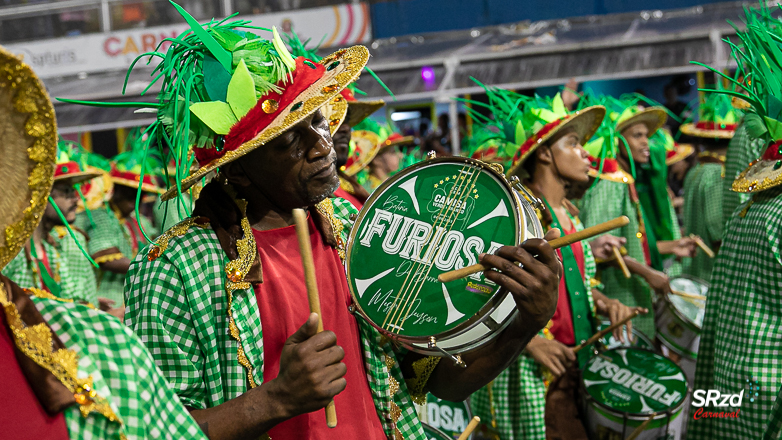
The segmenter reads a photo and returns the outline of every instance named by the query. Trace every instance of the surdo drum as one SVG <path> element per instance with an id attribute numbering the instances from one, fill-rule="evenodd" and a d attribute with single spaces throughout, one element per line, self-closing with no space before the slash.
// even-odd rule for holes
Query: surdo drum
<path id="1" fill-rule="evenodd" d="M 509 183 L 501 173 L 501 167 L 472 159 L 450 157 L 430 159 L 408 168 L 383 183 L 366 202 L 357 219 L 349 237 L 346 264 L 348 283 L 358 312 L 383 334 L 407 348 L 426 355 L 449 356 L 461 363 L 457 354 L 477 347 L 489 341 L 508 325 L 517 312 L 512 295 L 479 273 L 445 284 L 436 280 L 439 274 L 477 263 L 479 253 L 493 253 L 502 246 L 519 244 L 527 239 L 543 237 L 542 227 L 531 204 L 537 201 L 516 180 Z"/>

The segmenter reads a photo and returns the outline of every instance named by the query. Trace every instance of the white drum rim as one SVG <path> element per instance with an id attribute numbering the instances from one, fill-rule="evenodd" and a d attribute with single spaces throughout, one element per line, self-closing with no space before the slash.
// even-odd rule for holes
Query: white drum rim
<path id="1" fill-rule="evenodd" d="M 700 334 L 701 330 L 692 320 L 682 314 L 670 300 L 671 293 L 667 293 L 664 297 L 666 308 L 679 320 L 689 328 L 699 334 Z M 695 277 L 687 275 L 681 275 L 673 278 L 674 279 L 678 279 L 680 278 L 689 280 L 704 285 L 707 289 L 711 289 L 709 283 Z"/>
<path id="2" fill-rule="evenodd" d="M 359 315 L 383 335 L 401 344 L 412 351 L 429 355 L 433 354 L 442 355 L 439 350 L 424 348 L 414 344 L 427 344 L 433 336 L 437 341 L 456 336 L 467 331 L 486 320 L 505 298 L 508 293 L 507 289 L 501 287 L 473 317 L 445 332 L 439 334 L 427 336 L 404 336 L 390 332 L 382 328 L 368 318 L 357 298 L 350 281 L 350 259 L 354 242 L 359 229 L 356 225 L 363 221 L 368 211 L 362 208 L 351 230 L 346 246 L 345 266 L 349 291 L 354 304 Z M 526 219 L 522 211 L 524 204 L 528 203 L 520 197 L 517 190 L 506 180 L 504 176 L 489 164 L 476 159 L 454 156 L 428 159 L 406 168 L 401 172 L 383 182 L 372 194 L 365 203 L 364 207 L 370 206 L 384 193 L 387 188 L 401 178 L 426 167 L 443 163 L 463 163 L 471 165 L 491 174 L 496 180 L 516 202 L 512 207 L 516 224 L 516 246 L 520 244 L 526 232 Z M 468 348 L 460 349 L 449 348 L 449 352 L 460 353 L 490 342 L 511 320 L 507 319 L 496 332 L 489 332 L 487 336 L 477 341 Z M 518 312 L 516 309 L 509 317 Z"/>

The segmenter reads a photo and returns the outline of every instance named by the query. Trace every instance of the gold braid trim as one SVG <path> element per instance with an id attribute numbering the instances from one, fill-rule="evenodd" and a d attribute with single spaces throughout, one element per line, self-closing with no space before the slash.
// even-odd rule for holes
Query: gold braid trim
<path id="1" fill-rule="evenodd" d="M 148 261 L 153 261 L 159 257 L 167 248 L 171 239 L 176 237 L 180 237 L 187 233 L 191 227 L 207 228 L 207 224 L 198 223 L 196 218 L 188 218 L 172 227 L 159 237 L 155 241 L 152 246 L 150 246 L 147 257 Z"/>
<path id="2" fill-rule="evenodd" d="M 339 177 L 340 187 L 345 191 L 350 194 L 355 195 L 355 189 L 352 183 L 340 176 Z"/>
<path id="3" fill-rule="evenodd" d="M 123 424 L 110 407 L 107 401 L 98 395 L 94 389 L 92 376 L 82 379 L 78 379 L 78 355 L 74 350 L 60 349 L 53 351 L 53 340 L 51 330 L 44 322 L 31 326 L 26 326 L 14 304 L 8 300 L 5 287 L 0 281 L 0 303 L 4 310 L 17 347 L 24 355 L 54 375 L 74 396 L 83 417 L 87 417 L 92 412 L 97 412 L 113 422 Z M 50 297 L 59 301 L 72 302 L 67 300 L 60 299 L 38 289 L 28 289 L 27 291 L 38 297 L 46 298 Z"/>
<path id="4" fill-rule="evenodd" d="M 226 286 L 228 301 L 229 330 L 231 335 L 238 343 L 238 361 L 247 371 L 247 375 L 251 389 L 257 386 L 252 374 L 253 368 L 243 349 L 239 330 L 235 323 L 232 311 L 233 294 L 236 290 L 245 289 L 249 289 L 253 286 L 244 280 L 252 265 L 257 250 L 255 240 L 250 225 L 245 215 L 241 220 L 241 225 L 243 232 L 243 238 L 236 241 L 239 256 L 237 259 L 229 261 L 225 268 L 227 277 Z M 244 212 L 246 208 L 246 202 L 242 200 L 237 200 L 240 209 Z"/>
<path id="5" fill-rule="evenodd" d="M 413 402 L 422 405 L 426 405 L 426 393 L 425 388 L 431 375 L 441 359 L 441 357 L 430 356 L 417 360 L 412 365 L 415 377 L 411 379 L 406 380 Z"/>
<path id="6" fill-rule="evenodd" d="M 95 263 L 97 264 L 101 264 L 118 260 L 124 258 L 124 255 L 121 253 L 112 253 L 114 254 L 110 254 L 104 255 L 94 259 Z"/>
<path id="7" fill-rule="evenodd" d="M 345 249 L 345 245 L 341 235 L 344 229 L 344 225 L 336 218 L 332 202 L 330 198 L 325 198 L 324 200 L 316 205 L 316 209 L 322 214 L 327 216 L 331 224 L 335 238 L 337 242 L 337 251 L 343 264 L 346 258 Z"/>
<path id="8" fill-rule="evenodd" d="M 390 402 L 390 415 L 394 428 L 394 440 L 404 440 L 404 438 L 397 426 L 398 420 L 401 418 L 402 412 L 394 400 L 394 396 L 399 389 L 399 382 L 391 375 L 391 370 L 394 366 L 396 362 L 395 359 L 387 355 L 384 355 L 384 360 L 389 373 L 388 379 Z"/>

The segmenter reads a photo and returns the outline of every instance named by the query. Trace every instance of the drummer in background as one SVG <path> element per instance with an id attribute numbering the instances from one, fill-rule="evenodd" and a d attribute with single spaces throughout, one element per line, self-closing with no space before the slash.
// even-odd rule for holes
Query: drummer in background
<path id="1" fill-rule="evenodd" d="M 641 109 L 635 99 L 621 100 L 610 97 L 587 95 L 580 101 L 580 105 L 605 104 L 609 112 L 595 138 L 584 147 L 593 158 L 593 167 L 598 179 L 581 200 L 581 218 L 585 226 L 592 226 L 623 215 L 631 219 L 628 225 L 608 233 L 627 240 L 622 252 L 627 267 L 632 275 L 627 279 L 619 268 L 613 266 L 599 267 L 599 278 L 605 287 L 603 291 L 607 297 L 620 300 L 623 304 L 633 307 L 641 307 L 651 310 L 653 299 L 651 289 L 659 293 L 670 292 L 668 277 L 663 271 L 662 255 L 672 255 L 678 257 L 691 256 L 695 250 L 695 240 L 688 238 L 666 241 L 658 241 L 648 220 L 650 216 L 673 216 L 673 208 L 669 206 L 655 208 L 655 212 L 646 212 L 641 205 L 635 185 L 635 175 L 640 166 L 650 161 L 649 137 L 662 126 L 666 119 L 666 112 L 661 108 Z M 635 327 L 651 339 L 656 335 L 653 312 L 635 319 Z M 678 232 L 678 223 L 674 217 L 671 221 L 674 233 Z"/>
<path id="2" fill-rule="evenodd" d="M 739 31 L 739 38 L 747 44 L 738 49 L 744 54 L 732 53 L 752 81 L 742 85 L 753 92 L 752 109 L 745 114 L 745 121 L 750 133 L 762 137 L 765 148 L 731 185 L 734 191 L 749 194 L 751 199 L 737 207 L 727 224 L 711 278 L 700 342 L 694 386 L 694 390 L 718 390 L 722 396 L 744 393 L 740 407 L 715 407 L 711 401 L 702 410 L 714 413 L 740 411 L 737 418 L 702 418 L 689 420 L 687 440 L 716 440 L 760 438 L 766 432 L 778 434 L 782 413 L 772 411 L 782 380 L 782 370 L 779 365 L 782 354 L 782 308 L 779 301 L 782 290 L 782 259 L 780 255 L 782 202 L 782 115 L 776 105 L 782 97 L 767 95 L 778 86 L 778 73 L 782 68 L 782 60 L 775 56 L 776 48 L 767 46 L 765 42 L 778 40 L 782 35 L 778 21 L 766 7 L 762 12 L 749 10 L 745 20 L 748 31 Z M 766 60 L 763 66 L 750 65 L 746 60 Z"/>
<path id="3" fill-rule="evenodd" d="M 690 144 L 676 142 L 667 127 L 663 127 L 656 132 L 650 139 L 650 149 L 661 148 L 665 150 L 665 164 L 667 168 L 667 191 L 671 201 L 671 204 L 675 211 L 679 212 L 684 204 L 684 200 L 679 191 L 679 194 L 673 190 L 674 183 L 679 189 L 683 184 L 684 179 L 691 166 L 691 156 L 695 153 L 695 148 Z"/>
<path id="4" fill-rule="evenodd" d="M 414 136 L 404 136 L 396 132 L 392 132 L 389 136 L 381 142 L 379 150 L 368 166 L 368 176 L 364 184 L 364 188 L 371 193 L 387 179 L 395 173 L 400 170 L 402 166 L 403 154 L 400 149 L 414 144 L 415 140 Z"/>
<path id="5" fill-rule="evenodd" d="M 551 321 L 541 333 L 530 341 L 524 353 L 490 385 L 473 394 L 471 404 L 474 412 L 491 425 L 502 440 L 523 439 L 546 439 L 546 391 L 548 378 L 562 376 L 570 366 L 583 367 L 592 354 L 590 350 L 582 350 L 576 355 L 571 348 L 584 342 L 597 331 L 594 311 L 616 322 L 634 313 L 632 309 L 592 289 L 595 266 L 592 249 L 606 259 L 611 253 L 611 246 L 622 246 L 623 240 L 608 234 L 583 247 L 580 241 L 557 251 L 563 263 L 564 274 L 559 283 L 557 309 Z M 580 142 L 592 136 L 606 114 L 603 106 L 586 108 L 577 113 L 568 112 L 559 94 L 552 99 L 523 97 L 501 89 L 487 89 L 494 120 L 472 136 L 473 140 L 487 140 L 484 146 L 466 148 L 474 156 L 479 155 L 489 161 L 500 163 L 505 152 L 514 151 L 508 177 L 518 177 L 545 205 L 539 212 L 543 228 L 557 228 L 567 235 L 583 229 L 575 206 L 566 199 L 571 183 L 588 182 L 590 161 Z M 573 429 L 577 411 L 576 402 L 571 401 L 568 409 L 557 408 L 560 417 L 565 417 L 562 424 L 555 424 L 557 429 Z M 512 109 L 522 99 L 522 109 L 509 115 L 503 109 Z M 616 329 L 615 338 L 624 341 L 621 329 Z M 569 432 L 562 432 L 562 438 L 572 438 Z M 501 127 L 518 127 L 512 132 Z M 550 373 L 541 374 L 541 366 Z M 629 322 L 627 335 L 632 334 Z"/>
<path id="6" fill-rule="evenodd" d="M 357 179 L 358 170 L 348 164 L 351 153 L 352 130 L 369 116 L 386 105 L 383 100 L 364 100 L 360 101 L 355 98 L 356 89 L 355 84 L 350 84 L 340 92 L 338 96 L 320 108 L 323 115 L 329 122 L 329 126 L 336 155 L 336 165 L 340 183 L 339 188 L 334 192 L 334 196 L 347 200 L 359 211 L 368 198 L 370 194 Z M 323 59 L 317 53 L 318 47 L 307 49 L 296 33 L 293 32 L 283 35 L 293 57 L 301 56 L 317 62 Z M 367 165 L 364 163 L 362 169 Z"/>
<path id="7" fill-rule="evenodd" d="M 686 234 L 694 234 L 702 239 L 714 252 L 718 251 L 724 232 L 724 225 L 721 193 L 725 170 L 725 156 L 730 140 L 734 135 L 738 123 L 743 115 L 733 107 L 731 97 L 723 94 L 709 94 L 699 108 L 699 120 L 695 123 L 691 122 L 681 126 L 681 132 L 699 145 L 698 164 L 688 172 L 684 184 L 685 203 L 683 213 L 683 226 Z M 694 257 L 683 259 L 683 274 L 691 276 L 708 283 L 713 269 L 714 259 L 709 257 L 705 252 L 699 250 Z"/>
<path id="8" fill-rule="evenodd" d="M 211 101 L 191 105 L 192 115 L 209 127 L 210 139 L 204 147 L 194 149 L 200 168 L 180 184 L 184 191 L 216 166 L 221 174 L 202 189 L 192 217 L 140 253 L 131 268 L 126 285 L 129 300 L 126 321 L 145 341 L 180 398 L 212 440 L 258 438 L 267 433 L 272 439 L 419 440 L 426 438 L 410 397 L 428 392 L 447 400 L 462 400 L 497 376 L 554 314 L 561 265 L 545 240 L 529 240 L 519 247 L 501 247 L 497 255 L 483 255 L 480 261 L 493 267 L 508 267 L 506 271 L 487 271 L 486 277 L 510 290 L 520 316 L 486 346 L 461 356 L 468 368 L 411 353 L 397 353 L 370 324 L 352 313 L 343 261 L 346 238 L 356 209 L 344 199 L 329 197 L 339 184 L 328 124 L 319 109 L 359 75 L 369 58 L 368 49 L 358 46 L 341 50 L 317 63 L 302 57 L 292 58 L 276 35 L 271 42 L 244 30 L 241 42 L 232 37 L 232 29 L 245 21 L 196 25 L 183 57 L 181 43 L 173 42 L 163 63 L 176 56 L 179 68 L 200 76 L 207 57 L 228 60 L 225 65 L 238 87 L 236 97 L 258 96 L 254 106 L 238 112 Z M 311 315 L 291 210 L 299 208 L 307 210 L 325 332 L 317 333 L 317 315 Z M 190 96 L 214 96 L 227 85 L 206 74 L 203 84 L 166 76 L 161 97 L 177 95 L 169 91 L 193 86 Z M 337 427 L 329 429 L 322 409 L 333 399 L 338 417 Z M 181 153 L 191 148 L 187 135 L 171 146 Z M 234 51 L 243 51 L 239 65 L 233 67 Z M 524 269 L 513 264 L 507 258 L 525 260 Z M 177 106 L 177 102 L 163 101 L 161 106 Z M 187 119 L 172 121 L 179 128 Z M 247 71 L 263 73 L 256 79 Z M 168 129 L 158 120 L 157 130 Z M 273 64 L 278 69 L 259 69 Z M 229 128 L 222 123 L 235 119 Z M 205 86 L 215 93 L 202 93 Z"/>

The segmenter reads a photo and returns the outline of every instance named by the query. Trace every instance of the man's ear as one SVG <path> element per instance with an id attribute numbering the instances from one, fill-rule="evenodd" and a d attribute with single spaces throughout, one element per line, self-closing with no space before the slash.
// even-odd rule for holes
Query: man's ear
<path id="1" fill-rule="evenodd" d="M 233 161 L 221 167 L 220 171 L 231 185 L 235 187 L 247 187 L 251 185 L 251 182 L 240 162 L 241 161 Z"/>
<path id="2" fill-rule="evenodd" d="M 550 164 L 553 162 L 551 150 L 550 146 L 546 145 L 541 145 L 534 153 L 537 157 L 538 162 L 542 164 Z"/>

